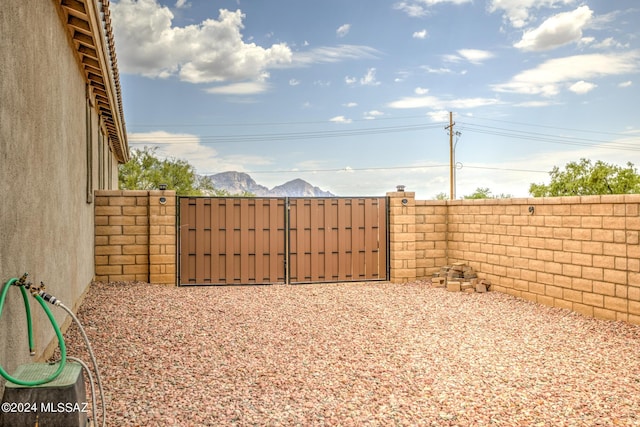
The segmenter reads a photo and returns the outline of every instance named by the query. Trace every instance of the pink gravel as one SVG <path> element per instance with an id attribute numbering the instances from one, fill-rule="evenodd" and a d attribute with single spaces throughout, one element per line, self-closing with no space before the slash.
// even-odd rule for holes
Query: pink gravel
<path id="1" fill-rule="evenodd" d="M 170 287 L 136 283 L 93 284 L 79 312 L 101 368 L 109 426 L 222 426 L 234 425 L 305 426 L 313 425 L 448 426 L 589 426 L 640 425 L 640 327 L 624 323 L 596 320 L 563 310 L 538 305 L 495 292 L 483 294 L 451 293 L 424 282 L 392 284 L 379 283 L 211 287 Z M 88 360 L 75 325 L 67 333 L 68 354 Z"/>

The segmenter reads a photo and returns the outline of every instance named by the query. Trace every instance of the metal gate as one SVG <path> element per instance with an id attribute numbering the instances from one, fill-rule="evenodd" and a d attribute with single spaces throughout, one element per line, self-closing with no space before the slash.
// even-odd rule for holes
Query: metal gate
<path id="1" fill-rule="evenodd" d="M 181 197 L 179 201 L 178 285 L 210 285 L 302 283 L 388 280 L 388 215 L 387 198 L 235 198 Z"/>

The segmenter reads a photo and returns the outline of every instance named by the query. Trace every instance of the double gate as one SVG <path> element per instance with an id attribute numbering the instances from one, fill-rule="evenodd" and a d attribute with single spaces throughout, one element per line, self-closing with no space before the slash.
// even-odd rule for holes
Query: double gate
<path id="1" fill-rule="evenodd" d="M 388 280 L 388 206 L 386 198 L 235 198 L 184 197 L 179 199 L 179 251 L 178 284 L 185 285 L 282 284 Z"/>

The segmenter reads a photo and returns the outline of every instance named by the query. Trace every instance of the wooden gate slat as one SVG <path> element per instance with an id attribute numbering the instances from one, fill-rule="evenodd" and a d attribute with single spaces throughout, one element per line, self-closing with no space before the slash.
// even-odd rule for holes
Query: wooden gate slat
<path id="1" fill-rule="evenodd" d="M 286 282 L 285 257 L 289 257 L 289 273 L 290 283 L 387 280 L 387 223 L 386 198 L 291 198 L 288 207 L 284 198 L 193 198 L 180 198 L 180 239 L 180 285 L 217 284 L 255 284 L 282 283 Z M 289 244 L 284 243 L 288 226 Z M 289 225 L 285 222 L 289 206 Z M 284 253 L 288 246 L 289 254 Z"/>
<path id="2" fill-rule="evenodd" d="M 338 200 L 331 200 L 331 202 L 327 207 L 327 227 L 330 232 L 327 241 L 327 248 L 328 258 L 325 265 L 327 273 L 325 275 L 326 278 L 330 280 L 337 280 L 339 276 L 337 267 L 338 265 L 339 252 L 338 241 Z"/>
<path id="3" fill-rule="evenodd" d="M 216 199 L 211 199 L 210 220 L 210 228 L 211 226 L 210 243 L 211 250 L 210 259 L 210 283 L 216 283 L 219 278 L 219 273 L 220 245 L 219 237 L 220 233 L 219 210 L 220 212 L 220 200 Z"/>
<path id="4" fill-rule="evenodd" d="M 240 211 L 239 214 L 240 218 L 238 231 L 240 242 L 239 248 L 237 249 L 236 256 L 236 263 L 240 270 L 240 274 L 235 273 L 235 277 L 239 277 L 240 283 L 249 283 L 250 268 L 249 259 L 250 255 L 249 238 L 249 199 L 241 199 L 239 202 L 239 207 Z"/>
<path id="5" fill-rule="evenodd" d="M 195 278 L 196 282 L 202 282 L 204 277 L 203 271 L 204 263 L 204 250 L 202 237 L 204 228 L 203 200 L 198 200 L 196 204 L 195 213 L 196 218 L 195 221 L 196 226 L 195 229 L 195 245 L 196 243 L 195 251 L 196 265 Z"/>

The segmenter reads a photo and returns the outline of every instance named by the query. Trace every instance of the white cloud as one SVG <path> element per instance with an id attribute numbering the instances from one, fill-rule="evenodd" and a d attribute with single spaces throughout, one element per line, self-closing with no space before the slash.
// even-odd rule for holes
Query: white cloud
<path id="1" fill-rule="evenodd" d="M 182 133 L 172 133 L 164 131 L 149 131 L 151 132 L 128 133 L 128 139 L 131 144 L 134 145 L 142 146 L 146 144 L 160 144 L 173 142 L 183 144 L 200 144 L 200 137 L 194 134 Z M 211 150 L 215 155 L 215 150 L 211 149 Z"/>
<path id="2" fill-rule="evenodd" d="M 454 4 L 472 3 L 472 0 L 404 0 L 398 2 L 393 5 L 394 9 L 402 11 L 411 17 L 419 17 L 426 16 L 429 12 L 429 8 L 438 4 L 443 4 L 447 3 Z"/>
<path id="3" fill-rule="evenodd" d="M 334 117 L 328 120 L 331 122 L 336 123 L 342 123 L 347 124 L 352 123 L 352 119 L 349 119 L 344 116 L 341 115 L 339 116 Z"/>
<path id="4" fill-rule="evenodd" d="M 185 160 L 195 168 L 197 173 L 202 174 L 232 170 L 243 171 L 254 165 L 266 165 L 271 164 L 273 160 L 258 156 L 233 156 L 221 157 L 217 151 L 209 146 L 202 144 L 200 137 L 196 135 L 185 133 L 172 133 L 164 131 L 153 131 L 138 133 L 128 133 L 129 144 L 134 148 L 140 149 L 146 146 L 156 148 L 156 154 L 160 159 L 171 158 Z"/>
<path id="5" fill-rule="evenodd" d="M 462 57 L 454 54 L 444 54 L 446 55 L 442 55 L 442 57 L 443 61 L 447 62 L 458 63 L 462 61 Z"/>
<path id="6" fill-rule="evenodd" d="M 302 67 L 317 63 L 337 63 L 345 60 L 368 59 L 377 59 L 382 53 L 374 48 L 366 46 L 356 45 L 339 45 L 334 47 L 319 47 L 303 52 L 294 52 L 291 64 L 288 66 L 295 67 Z"/>
<path id="7" fill-rule="evenodd" d="M 582 31 L 584 27 L 588 25 L 592 18 L 594 12 L 587 5 L 578 7 L 575 11 L 560 13 L 546 20 L 538 27 L 532 30 L 525 31 L 522 38 L 514 47 L 527 51 L 539 51 L 548 50 L 574 42 L 579 42 L 582 38 Z"/>
<path id="8" fill-rule="evenodd" d="M 454 71 L 449 68 L 443 68 L 445 67 L 438 68 L 434 68 L 427 66 L 423 66 L 422 69 L 431 74 L 450 74 L 454 72 Z"/>
<path id="9" fill-rule="evenodd" d="M 376 68 L 369 68 L 364 76 L 359 79 L 357 77 L 345 76 L 345 83 L 349 85 L 354 85 L 359 82 L 360 85 L 365 86 L 376 86 L 380 85 L 380 82 L 376 80 Z"/>
<path id="10" fill-rule="evenodd" d="M 380 85 L 380 82 L 376 80 L 376 69 L 374 68 L 369 68 L 364 76 L 360 79 L 360 83 L 361 85 L 374 86 Z"/>
<path id="11" fill-rule="evenodd" d="M 632 86 L 632 81 L 628 80 L 630 81 L 627 81 L 623 82 L 618 85 L 620 88 L 624 88 Z"/>
<path id="12" fill-rule="evenodd" d="M 337 29 L 336 32 L 337 37 L 341 38 L 346 36 L 349 32 L 351 27 L 351 24 L 344 24 Z"/>
<path id="13" fill-rule="evenodd" d="M 411 17 L 422 17 L 428 14 L 427 9 L 425 6 L 407 1 L 402 1 L 393 5 L 394 9 L 402 11 Z"/>
<path id="14" fill-rule="evenodd" d="M 513 104 L 516 108 L 517 107 L 536 108 L 545 107 L 552 105 L 554 105 L 554 103 L 550 101 L 526 101 L 528 102 L 524 102 Z"/>
<path id="15" fill-rule="evenodd" d="M 443 110 L 438 110 L 440 111 L 435 111 L 427 113 L 427 116 L 434 122 L 449 122 L 449 111 Z"/>
<path id="16" fill-rule="evenodd" d="M 619 42 L 612 37 L 610 37 L 605 39 L 598 43 L 593 44 L 591 47 L 595 49 L 601 49 L 622 48 L 628 48 L 629 44 L 623 44 Z"/>
<path id="17" fill-rule="evenodd" d="M 569 86 L 569 90 L 577 94 L 585 94 L 591 91 L 597 87 L 597 85 L 593 83 L 588 82 L 581 80 Z"/>
<path id="18" fill-rule="evenodd" d="M 226 85 L 209 88 L 205 90 L 208 93 L 214 94 L 233 95 L 248 95 L 257 94 L 265 92 L 269 89 L 269 85 L 263 81 L 253 81 L 251 82 L 244 82 L 234 83 Z"/>
<path id="19" fill-rule="evenodd" d="M 640 72 L 640 50 L 618 54 L 586 54 L 548 60 L 534 68 L 521 72 L 513 77 L 509 82 L 491 86 L 495 91 L 548 96 L 557 95 L 560 91 L 560 85 L 568 82 L 591 79 L 599 77 L 636 73 Z"/>
<path id="20" fill-rule="evenodd" d="M 442 56 L 442 57 L 445 62 L 458 63 L 462 61 L 467 61 L 473 64 L 477 65 L 481 64 L 485 60 L 493 58 L 495 55 L 491 52 L 485 50 L 471 49 L 461 49 L 457 51 L 457 54 L 446 54 Z M 440 69 L 443 70 L 449 70 L 447 69 Z"/>
<path id="21" fill-rule="evenodd" d="M 428 35 L 428 33 L 426 29 L 422 29 L 424 30 L 417 31 L 413 33 L 412 37 L 418 39 L 425 39 Z"/>
<path id="22" fill-rule="evenodd" d="M 447 99 L 443 99 L 433 96 L 418 96 L 416 97 L 405 97 L 387 104 L 391 108 L 401 109 L 428 108 L 438 110 L 466 109 L 498 104 L 500 101 L 494 98 L 469 98 Z"/>
<path id="23" fill-rule="evenodd" d="M 595 37 L 588 36 L 590 37 L 582 37 L 578 42 L 578 46 L 582 47 L 583 46 L 587 46 L 591 44 L 595 41 Z"/>
<path id="24" fill-rule="evenodd" d="M 187 1 L 188 0 L 177 0 L 175 4 L 175 7 L 178 8 L 187 8 L 191 6 Z"/>
<path id="25" fill-rule="evenodd" d="M 491 0 L 488 6 L 488 10 L 492 13 L 498 11 L 503 11 L 503 18 L 507 21 L 515 28 L 521 28 L 533 21 L 535 17 L 531 13 L 531 9 L 551 8 L 555 8 L 560 6 L 573 4 L 577 0 Z"/>
<path id="26" fill-rule="evenodd" d="M 292 86 L 296 86 L 300 84 L 300 81 L 294 78 L 293 78 L 289 80 L 289 85 Z"/>
<path id="27" fill-rule="evenodd" d="M 621 18 L 624 20 L 624 15 L 631 13 L 633 13 L 638 10 L 634 8 L 624 9 L 620 8 L 604 14 L 599 14 L 595 16 L 591 25 L 590 24 L 590 28 L 596 30 L 610 30 L 612 26 L 611 24 L 617 21 Z"/>
<path id="28" fill-rule="evenodd" d="M 365 112 L 363 116 L 364 116 L 364 118 L 368 120 L 372 120 L 376 118 L 384 115 L 384 113 L 380 111 L 376 110 L 370 110 L 372 111 Z"/>
<path id="29" fill-rule="evenodd" d="M 462 49 L 457 51 L 459 55 L 468 61 L 474 64 L 479 64 L 486 60 L 494 57 L 494 54 L 488 51 L 475 49 Z"/>
<path id="30" fill-rule="evenodd" d="M 240 31 L 243 27 L 244 14 L 240 10 L 232 11 L 221 9 L 217 19 L 207 19 L 198 24 L 181 27 L 174 26 L 172 22 L 174 17 L 168 7 L 162 6 L 155 0 L 122 0 L 111 5 L 116 40 L 127 41 L 118 44 L 119 67 L 122 72 L 162 78 L 178 75 L 181 80 L 193 83 L 202 83 L 249 80 L 261 77 L 268 68 L 292 63 L 292 52 L 286 44 L 275 44 L 267 48 L 244 42 Z"/>
<path id="31" fill-rule="evenodd" d="M 411 73 L 407 71 L 397 71 L 396 73 L 397 77 L 395 79 L 394 77 L 394 82 L 398 83 L 404 81 L 411 76 Z"/>
<path id="32" fill-rule="evenodd" d="M 427 88 L 418 87 L 414 89 L 414 93 L 415 93 L 418 95 L 424 95 L 428 93 L 429 91 L 429 89 Z"/>
<path id="33" fill-rule="evenodd" d="M 342 105 L 348 108 L 353 108 L 359 105 L 355 102 L 349 102 L 345 104 Z"/>

